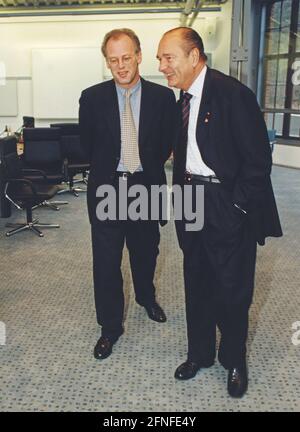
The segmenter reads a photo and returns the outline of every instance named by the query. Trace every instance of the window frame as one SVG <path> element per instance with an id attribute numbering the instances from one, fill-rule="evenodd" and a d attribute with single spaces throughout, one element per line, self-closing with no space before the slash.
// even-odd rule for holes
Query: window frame
<path id="1" fill-rule="evenodd" d="M 264 30 L 261 36 L 264 40 L 263 49 L 263 61 L 261 65 L 263 72 L 261 75 L 261 82 L 262 90 L 261 94 L 262 110 L 264 113 L 273 115 L 272 124 L 274 129 L 276 114 L 283 114 L 283 119 L 282 134 L 276 134 L 282 139 L 297 143 L 300 139 L 300 127 L 299 130 L 299 136 L 296 137 L 291 135 L 291 123 L 293 114 L 300 115 L 300 110 L 292 109 L 293 94 L 294 88 L 292 81 L 292 77 L 294 73 L 293 65 L 295 61 L 300 60 L 300 44 L 297 49 L 298 27 L 300 23 L 300 0 L 292 0 L 291 9 L 291 13 L 289 29 L 289 37 L 288 52 L 284 53 L 280 53 L 280 37 L 278 41 L 277 53 L 267 54 L 267 39 L 268 31 L 272 31 L 272 27 L 268 26 L 273 5 L 276 3 L 281 3 L 280 16 L 280 24 L 277 30 L 280 33 L 282 22 L 282 14 L 285 0 L 270 0 L 264 4 L 265 12 L 263 15 L 264 23 Z M 266 88 L 267 66 L 269 60 L 277 60 L 277 66 L 276 72 L 277 76 L 275 84 L 275 95 L 273 103 L 273 108 L 265 108 Z M 284 108 L 276 108 L 276 98 L 278 83 L 278 75 L 279 69 L 278 65 L 280 60 L 287 60 L 287 70 L 285 86 L 285 93 Z"/>

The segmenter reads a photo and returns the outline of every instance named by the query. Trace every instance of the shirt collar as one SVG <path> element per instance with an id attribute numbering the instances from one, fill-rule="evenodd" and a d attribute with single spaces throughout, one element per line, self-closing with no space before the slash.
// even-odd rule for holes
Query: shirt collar
<path id="1" fill-rule="evenodd" d="M 141 88 L 141 79 L 139 79 L 137 83 L 132 87 L 130 88 L 131 92 L 131 94 L 133 94 Z M 123 96 L 125 96 L 125 91 L 128 90 L 120 86 L 116 83 L 115 83 L 117 91 Z"/>
<path id="2" fill-rule="evenodd" d="M 192 84 L 189 89 L 188 92 L 190 94 L 194 97 L 201 97 L 203 90 L 204 83 L 207 70 L 207 67 L 206 64 L 198 76 Z"/>

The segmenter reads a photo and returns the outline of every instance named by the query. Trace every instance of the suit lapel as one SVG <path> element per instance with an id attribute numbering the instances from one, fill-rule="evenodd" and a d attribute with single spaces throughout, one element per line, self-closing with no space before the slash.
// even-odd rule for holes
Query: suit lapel
<path id="1" fill-rule="evenodd" d="M 211 76 L 211 72 L 210 68 L 207 68 L 203 89 L 202 97 L 198 115 L 196 135 L 198 146 L 202 156 L 203 145 L 204 146 L 207 144 L 209 136 L 208 131 L 209 133 L 209 125 L 211 118 L 212 113 L 211 112 L 211 103 L 212 89 Z"/>
<path id="2" fill-rule="evenodd" d="M 113 140 L 116 147 L 118 153 L 120 153 L 121 141 L 121 134 L 120 117 L 118 101 L 117 93 L 115 85 L 114 80 L 111 80 L 106 93 L 104 101 L 100 101 L 105 105 L 105 110 L 108 124 L 112 135 L 114 139 Z"/>
<path id="3" fill-rule="evenodd" d="M 140 149 L 145 142 L 151 125 L 152 117 L 155 111 L 155 100 L 153 96 L 153 93 L 149 87 L 148 82 L 141 77 L 141 103 L 140 107 L 139 128 L 139 143 Z"/>

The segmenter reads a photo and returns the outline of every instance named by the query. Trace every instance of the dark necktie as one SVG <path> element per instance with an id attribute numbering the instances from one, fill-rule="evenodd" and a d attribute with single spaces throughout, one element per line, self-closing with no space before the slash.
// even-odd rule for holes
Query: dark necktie
<path id="1" fill-rule="evenodd" d="M 189 114 L 190 116 L 190 101 L 193 96 L 192 95 L 188 93 L 184 93 L 182 97 L 182 103 L 181 107 L 182 113 L 182 135 L 183 141 L 185 145 L 187 144 L 188 136 Z"/>

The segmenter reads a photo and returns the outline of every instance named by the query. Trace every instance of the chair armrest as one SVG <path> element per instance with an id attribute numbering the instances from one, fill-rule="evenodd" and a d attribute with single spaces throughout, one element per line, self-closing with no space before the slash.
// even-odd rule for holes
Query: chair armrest
<path id="1" fill-rule="evenodd" d="M 22 172 L 26 178 L 26 174 L 37 174 L 41 175 L 44 179 L 44 180 L 48 180 L 48 178 L 45 172 L 41 170 L 36 169 L 32 169 L 24 168 L 23 167 Z"/>

